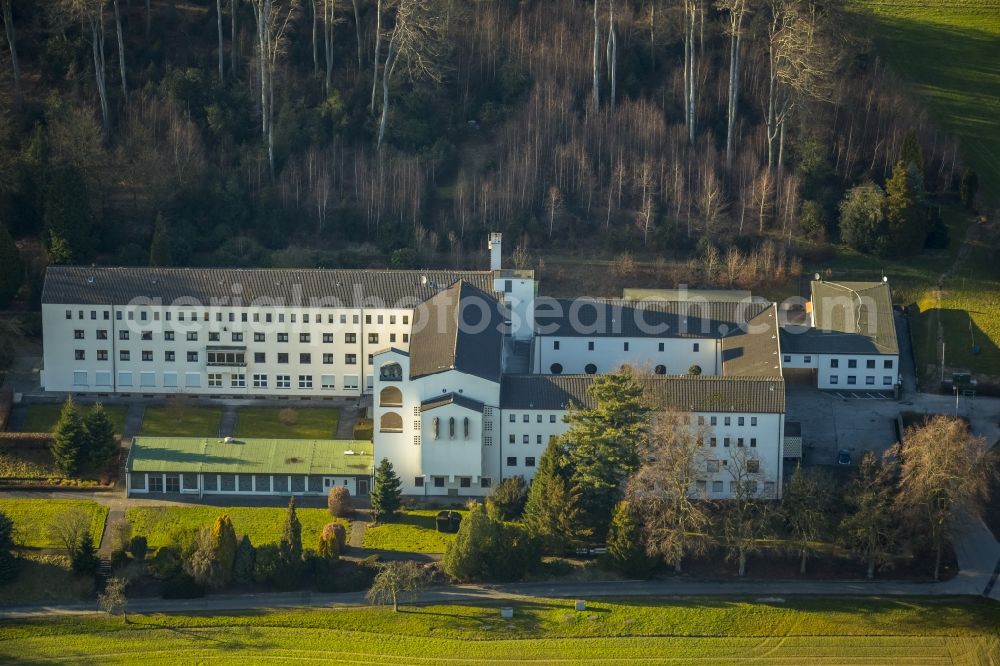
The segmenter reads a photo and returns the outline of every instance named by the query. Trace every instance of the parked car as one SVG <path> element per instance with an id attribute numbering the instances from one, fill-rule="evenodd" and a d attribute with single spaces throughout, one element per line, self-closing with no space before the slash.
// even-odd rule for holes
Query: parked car
<path id="1" fill-rule="evenodd" d="M 852 464 L 852 457 L 850 451 L 843 449 L 838 452 L 837 459 L 837 464 L 847 466 Z"/>

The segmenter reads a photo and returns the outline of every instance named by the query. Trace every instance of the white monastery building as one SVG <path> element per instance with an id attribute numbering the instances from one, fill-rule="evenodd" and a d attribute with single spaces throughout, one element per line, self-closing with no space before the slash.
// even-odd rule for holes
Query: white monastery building
<path id="1" fill-rule="evenodd" d="M 677 290 L 624 299 L 554 299 L 538 296 L 533 271 L 501 269 L 501 234 L 489 235 L 490 270 L 468 271 L 49 267 L 43 291 L 44 365 L 41 384 L 46 391 L 86 394 L 193 394 L 214 397 L 272 398 L 284 396 L 315 399 L 370 396 L 375 425 L 373 461 L 390 458 L 407 494 L 421 496 L 485 496 L 499 480 L 518 475 L 530 480 L 550 438 L 567 431 L 567 410 L 593 404 L 588 389 L 598 375 L 629 366 L 645 378 L 645 399 L 652 409 L 677 411 L 704 436 L 705 461 L 693 491 L 710 498 L 727 498 L 732 490 L 734 458 L 750 468 L 758 494 L 779 497 L 784 459 L 786 370 L 811 371 L 821 389 L 893 390 L 898 380 L 898 354 L 888 283 L 813 282 L 807 326 L 781 327 L 776 304 L 750 297 Z M 320 483 L 321 473 L 305 470 L 302 483 Z"/>

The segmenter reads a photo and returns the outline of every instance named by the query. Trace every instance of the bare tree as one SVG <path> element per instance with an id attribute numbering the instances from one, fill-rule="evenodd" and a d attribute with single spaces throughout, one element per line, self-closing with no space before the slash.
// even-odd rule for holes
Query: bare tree
<path id="1" fill-rule="evenodd" d="M 725 468 L 730 478 L 730 489 L 729 498 L 720 502 L 722 514 L 722 541 L 727 553 L 727 558 L 738 562 L 738 576 L 745 576 L 747 556 L 756 551 L 767 526 L 767 506 L 762 502 L 759 488 L 760 478 L 760 470 L 759 461 L 751 450 L 746 448 L 735 448 L 726 463 Z"/>
<path id="2" fill-rule="evenodd" d="M 549 213 L 549 237 L 553 237 L 554 225 L 554 219 L 557 212 L 561 209 L 562 203 L 562 194 L 557 186 L 553 185 L 549 189 L 546 199 L 546 203 Z"/>
<path id="3" fill-rule="evenodd" d="M 125 58 L 125 51 L 122 26 L 120 15 L 118 0 L 112 0 L 115 19 L 118 52 L 121 84 L 123 97 L 123 104 L 127 107 L 128 97 Z"/>
<path id="4" fill-rule="evenodd" d="M 7 40 L 11 55 L 11 60 L 15 89 L 16 101 L 19 106 L 22 101 L 21 75 L 16 45 L 16 40 L 15 27 L 13 22 L 12 7 L 12 0 L 0 0 L 0 14 L 3 18 Z"/>
<path id="5" fill-rule="evenodd" d="M 222 0 L 216 0 L 217 25 L 218 41 L 218 68 L 219 82 L 224 84 L 224 51 L 223 28 L 223 19 Z"/>
<path id="6" fill-rule="evenodd" d="M 747 12 L 746 0 L 720 0 L 719 7 L 726 10 L 729 16 L 730 51 L 728 89 L 726 148 L 726 168 L 732 168 L 733 142 L 733 136 L 738 107 L 739 93 L 740 55 L 743 27 L 743 22 Z"/>
<path id="7" fill-rule="evenodd" d="M 614 0 L 608 0 L 609 18 L 609 28 L 607 50 L 607 57 L 608 75 L 610 83 L 610 92 L 609 103 L 611 108 L 614 108 L 616 101 L 617 75 L 616 73 L 617 65 L 617 37 L 615 29 L 615 19 Z"/>
<path id="8" fill-rule="evenodd" d="M 423 78 L 439 82 L 442 76 L 439 66 L 439 60 L 445 19 L 440 13 L 440 4 L 434 0 L 399 0 L 396 10 L 395 21 L 389 40 L 381 77 L 383 97 L 377 144 L 379 149 L 383 142 L 389 114 L 390 88 L 397 66 L 401 64 L 400 71 L 411 81 Z"/>
<path id="9" fill-rule="evenodd" d="M 917 532 L 927 530 L 935 552 L 934 579 L 939 578 L 942 547 L 957 516 L 961 514 L 977 514 L 988 495 L 991 483 L 997 472 L 996 455 L 991 452 L 984 438 L 972 435 L 965 420 L 938 414 L 921 425 L 906 428 L 899 450 L 901 465 L 898 504 L 910 518 Z"/>
<path id="10" fill-rule="evenodd" d="M 379 65 L 381 56 L 382 22 L 382 6 L 383 0 L 376 0 L 375 17 L 376 21 L 373 66 L 373 77 L 371 93 L 370 110 L 373 114 L 375 111 L 376 94 L 379 80 Z"/>
<path id="11" fill-rule="evenodd" d="M 235 78 L 237 69 L 237 18 L 238 14 L 239 0 L 230 0 L 229 4 L 230 10 L 230 48 L 231 63 L 230 65 L 231 73 Z"/>
<path id="12" fill-rule="evenodd" d="M 822 536 L 828 527 L 833 494 L 833 488 L 829 478 L 813 469 L 804 472 L 798 464 L 788 484 L 782 499 L 781 508 L 782 517 L 787 527 L 793 534 L 800 557 L 800 573 L 805 574 L 807 559 L 814 543 Z"/>
<path id="13" fill-rule="evenodd" d="M 593 89 L 592 96 L 595 111 L 600 105 L 600 82 L 599 78 L 600 64 L 600 42 L 599 25 L 598 0 L 593 0 L 593 22 L 594 32 L 593 55 Z"/>
<path id="14" fill-rule="evenodd" d="M 121 612 L 124 623 L 128 624 L 127 609 L 128 601 L 126 595 L 127 579 L 115 576 L 108 579 L 103 592 L 98 594 L 98 606 L 100 610 L 110 616 Z"/>
<path id="15" fill-rule="evenodd" d="M 685 121 L 688 131 L 688 142 L 693 145 L 695 138 L 696 117 L 697 113 L 695 40 L 697 20 L 699 12 L 699 0 L 683 0 L 683 41 L 684 49 Z"/>
<path id="16" fill-rule="evenodd" d="M 684 557 L 704 552 L 707 542 L 705 532 L 711 520 L 702 497 L 699 497 L 698 487 L 704 485 L 707 461 L 704 447 L 706 428 L 691 425 L 694 416 L 668 411 L 657 415 L 653 420 L 649 436 L 643 444 L 641 452 L 642 465 L 628 482 L 626 494 L 641 515 L 649 555 L 659 557 L 680 573 Z"/>
<path id="17" fill-rule="evenodd" d="M 842 520 L 840 528 L 847 546 L 867 564 L 867 579 L 873 579 L 876 567 L 892 563 L 892 551 L 897 539 L 897 521 L 893 498 L 893 471 L 891 466 L 886 464 L 869 451 L 865 453 L 846 492 L 846 499 L 849 509 L 848 515 Z"/>
<path id="18" fill-rule="evenodd" d="M 359 6 L 359 0 L 352 0 L 355 25 L 357 52 L 358 70 L 360 74 L 363 65 L 362 48 L 362 41 Z"/>
<path id="19" fill-rule="evenodd" d="M 297 0 L 249 0 L 257 25 L 257 44 L 259 60 L 261 99 L 262 133 L 270 169 L 273 176 L 274 168 L 273 135 L 274 93 L 274 71 L 279 58 L 286 50 L 286 35 L 297 10 Z"/>
<path id="20" fill-rule="evenodd" d="M 324 84 L 324 91 L 328 96 L 330 92 L 334 55 L 334 29 L 337 22 L 339 22 L 335 15 L 336 10 L 337 0 L 318 0 L 322 6 L 322 17 L 324 52 L 325 71 Z"/>
<path id="21" fill-rule="evenodd" d="M 104 8 L 106 0 L 62 0 L 64 8 L 71 19 L 80 21 L 90 29 L 95 78 L 102 117 L 102 125 L 106 136 L 110 131 L 110 109 L 106 85 L 106 66 L 104 45 L 105 41 Z"/>
<path id="22" fill-rule="evenodd" d="M 393 612 L 398 612 L 400 601 L 415 599 L 420 590 L 426 585 L 426 578 L 415 561 L 397 561 L 382 564 L 366 596 L 370 603 L 379 605 L 392 603 Z"/>

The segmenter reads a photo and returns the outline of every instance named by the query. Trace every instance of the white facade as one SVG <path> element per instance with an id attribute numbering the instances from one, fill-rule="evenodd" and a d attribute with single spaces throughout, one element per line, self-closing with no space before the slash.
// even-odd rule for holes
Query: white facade
<path id="1" fill-rule="evenodd" d="M 613 372 L 625 364 L 659 374 L 674 375 L 687 374 L 693 365 L 697 365 L 705 375 L 721 375 L 721 364 L 719 340 L 715 338 L 629 337 L 593 336 L 538 336 L 535 343 L 534 358 L 534 372 L 541 374 L 601 374 Z"/>
<path id="2" fill-rule="evenodd" d="M 897 384 L 901 382 L 898 355 L 802 353 L 784 353 L 783 358 L 783 367 L 790 369 L 809 369 L 814 371 L 818 388 L 828 390 L 892 391 Z"/>

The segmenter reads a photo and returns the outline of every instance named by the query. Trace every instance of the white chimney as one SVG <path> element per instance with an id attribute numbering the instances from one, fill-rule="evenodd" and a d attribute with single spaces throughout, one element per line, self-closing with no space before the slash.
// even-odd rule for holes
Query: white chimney
<path id="1" fill-rule="evenodd" d="M 502 233 L 493 232 L 489 234 L 488 246 L 490 253 L 490 270 L 495 271 L 501 270 L 501 260 L 502 254 L 501 250 L 502 246 Z"/>

